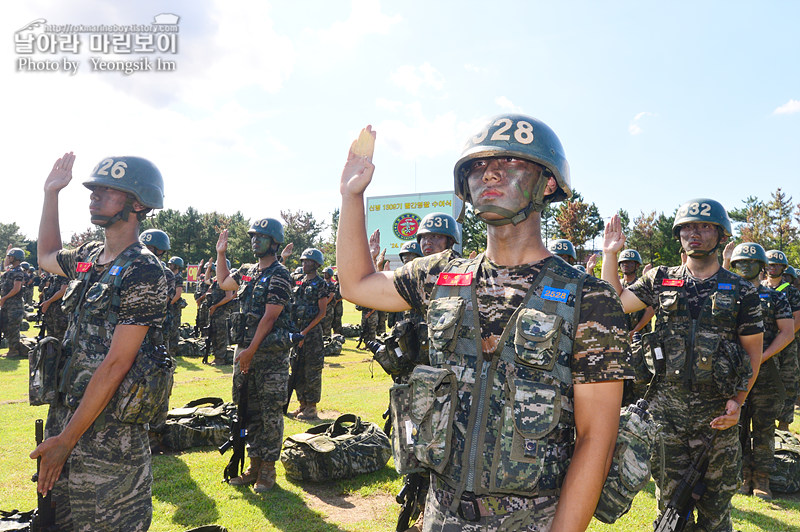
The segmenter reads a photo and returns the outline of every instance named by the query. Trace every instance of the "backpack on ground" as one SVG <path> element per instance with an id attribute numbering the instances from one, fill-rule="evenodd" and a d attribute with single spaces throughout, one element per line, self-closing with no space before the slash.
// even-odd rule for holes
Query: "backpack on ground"
<path id="1" fill-rule="evenodd" d="M 783 493 L 794 493 L 800 491 L 800 439 L 790 432 L 786 431 L 775 430 L 775 439 L 774 467 L 770 477 L 770 487 L 772 491 Z"/>
<path id="2" fill-rule="evenodd" d="M 172 409 L 168 412 L 166 424 L 158 437 L 160 443 L 164 448 L 174 451 L 186 450 L 193 447 L 214 446 L 220 446 L 227 440 L 230 432 L 231 418 L 237 407 L 232 403 L 226 403 L 219 397 L 206 397 L 189 402 L 184 407 Z"/>
<path id="3" fill-rule="evenodd" d="M 351 478 L 363 473 L 377 471 L 385 466 L 391 454 L 391 445 L 388 437 L 375 423 L 362 421 L 360 417 L 353 414 L 343 414 L 333 422 L 325 423 L 312 427 L 306 432 L 288 437 L 284 443 L 281 459 L 288 477 L 295 480 L 326 481 L 333 479 Z"/>

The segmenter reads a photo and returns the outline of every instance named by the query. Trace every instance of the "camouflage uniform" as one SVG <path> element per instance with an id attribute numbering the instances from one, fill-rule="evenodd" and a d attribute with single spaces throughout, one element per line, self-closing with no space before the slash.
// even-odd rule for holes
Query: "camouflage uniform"
<path id="1" fill-rule="evenodd" d="M 26 354 L 28 350 L 20 341 L 20 327 L 25 314 L 23 298 L 23 290 L 22 288 L 13 296 L 5 301 L 1 311 L 4 319 L 3 336 L 7 339 L 9 347 L 7 356 L 22 356 Z M 13 290 L 15 282 L 20 281 L 24 283 L 25 279 L 25 274 L 19 266 L 9 268 L 4 274 L 0 286 L 0 295 L 4 296 Z"/>
<path id="2" fill-rule="evenodd" d="M 652 373 L 649 372 L 644 360 L 644 355 L 641 342 L 641 335 L 650 332 L 651 325 L 647 324 L 638 333 L 634 334 L 633 338 L 630 342 L 631 359 L 631 363 L 634 369 L 635 376 L 634 380 L 625 382 L 625 390 L 623 400 L 623 405 L 635 403 L 637 399 L 643 398 L 647 390 L 647 387 L 652 378 Z M 629 331 L 632 331 L 645 314 L 646 308 L 642 310 L 626 314 Z M 623 288 L 627 288 L 634 283 L 629 283 L 623 278 L 621 281 Z M 639 278 L 637 277 L 634 282 Z"/>
<path id="3" fill-rule="evenodd" d="M 270 352 L 259 346 L 251 362 L 248 381 L 248 407 L 247 446 L 249 456 L 273 463 L 279 460 L 284 428 L 283 407 L 286 400 L 289 371 L 289 351 Z M 267 304 L 280 305 L 284 308 L 272 328 L 287 327 L 292 286 L 290 274 L 283 265 L 276 261 L 271 265 L 260 271 L 258 264 L 244 264 L 233 277 L 239 285 L 239 302 L 242 315 L 248 316 L 244 343 L 237 345 L 237 354 L 242 348 L 250 345 L 258 323 L 263 316 Z M 238 364 L 234 365 L 233 388 L 234 402 L 239 403 L 238 391 L 243 377 Z"/>
<path id="4" fill-rule="evenodd" d="M 150 452 L 146 424 L 121 423 L 110 413 L 120 398 L 116 392 L 109 404 L 74 447 L 52 491 L 57 511 L 56 524 L 60 530 L 148 530 L 152 517 L 152 474 Z M 71 313 L 65 344 L 72 355 L 61 363 L 69 365 L 58 401 L 50 405 L 46 427 L 46 437 L 55 436 L 62 431 L 80 402 L 80 398 L 92 374 L 108 354 L 115 327 L 106 314 L 94 315 L 84 311 Z M 167 304 L 166 278 L 157 258 L 137 242 L 123 251 L 133 261 L 115 274 L 121 276 L 116 323 L 150 327 L 137 356 L 150 352 L 159 339 Z M 93 256 L 98 256 L 103 243 L 93 242 L 81 246 L 75 250 L 61 250 L 57 257 L 59 265 L 72 283 L 79 283 L 77 270 L 89 265 L 90 276 L 87 285 L 94 285 L 107 273 L 114 275 L 111 265 L 88 264 Z M 81 297 L 79 287 L 71 300 Z M 89 308 L 81 304 L 78 309 Z"/>
<path id="5" fill-rule="evenodd" d="M 302 355 L 302 362 L 297 367 L 298 373 L 295 384 L 298 401 L 304 403 L 317 404 L 321 398 L 322 372 L 324 365 L 324 346 L 321 327 L 319 323 L 305 335 L 302 348 L 294 348 L 294 356 Z M 295 280 L 292 304 L 292 316 L 297 327 L 301 331 L 311 323 L 319 312 L 319 300 L 326 297 L 331 293 L 327 282 L 319 274 L 312 279 L 301 276 Z"/>
<path id="6" fill-rule="evenodd" d="M 214 313 L 209 317 L 212 352 L 216 363 L 224 363 L 227 357 L 228 337 L 228 317 L 233 307 L 233 299 L 231 301 L 215 309 Z M 206 300 L 209 308 L 221 301 L 225 298 L 226 292 L 220 288 L 215 277 L 207 294 Z"/>
<path id="7" fill-rule="evenodd" d="M 173 350 L 177 348 L 177 344 L 173 347 L 170 341 L 170 332 L 173 326 L 173 316 L 168 305 L 165 321 L 163 327 L 165 338 L 167 348 L 171 355 L 173 354 Z M 167 282 L 167 291 L 169 300 L 170 302 L 176 293 L 176 281 L 174 273 L 162 262 L 162 267 L 164 271 Z"/>
<path id="8" fill-rule="evenodd" d="M 56 337 L 63 341 L 68 322 L 68 317 L 64 312 L 61 306 L 63 298 L 50 304 L 46 313 L 43 314 L 42 320 L 48 335 Z M 68 281 L 66 277 L 55 275 L 50 275 L 47 282 L 46 286 L 43 290 L 43 299 L 47 300 L 57 293 L 66 285 Z"/>
<path id="9" fill-rule="evenodd" d="M 752 424 L 751 441 L 742 441 L 743 454 L 742 459 L 744 469 L 766 473 L 771 473 L 773 469 L 775 422 L 783 405 L 776 400 L 781 384 L 775 360 L 782 352 L 762 363 L 755 383 L 747 397 L 748 408 Z M 792 319 L 791 307 L 785 295 L 761 284 L 757 288 L 760 298 L 764 328 L 763 349 L 767 348 L 778 334 L 777 320 Z"/>
<path id="10" fill-rule="evenodd" d="M 431 366 L 454 371 L 458 387 L 450 449 L 442 474 L 431 472 L 431 490 L 427 496 L 423 531 L 460 531 L 509 530 L 548 531 L 551 525 L 574 444 L 573 384 L 633 378 L 627 351 L 625 316 L 612 288 L 603 281 L 582 274 L 558 258 L 512 267 L 501 267 L 484 258 L 460 259 L 452 250 L 411 261 L 394 272 L 394 286 L 417 314 L 428 316 Z M 544 350 L 531 352 L 519 332 L 537 334 L 544 323 L 556 324 L 560 315 L 562 323 Z M 476 280 L 464 288 L 436 282 L 441 272 L 473 270 Z M 569 280 L 565 288 L 556 291 L 566 300 L 546 301 L 544 282 L 558 286 L 554 279 Z M 525 360 L 547 355 L 556 372 L 530 366 Z M 480 356 L 481 344 L 491 338 L 500 338 L 495 351 Z M 453 307 L 458 300 L 464 307 L 461 319 Z M 474 521 L 466 517 L 465 508 L 476 512 Z M 481 420 L 472 419 L 483 411 Z"/>
<path id="11" fill-rule="evenodd" d="M 376 337 L 376 332 L 378 324 L 378 311 L 357 305 L 355 309 L 361 311 L 361 335 L 360 340 L 363 340 L 364 344 L 370 341 L 375 341 Z"/>
<path id="12" fill-rule="evenodd" d="M 343 302 L 338 282 L 334 282 L 333 301 L 335 301 L 332 322 L 332 329 L 334 334 L 343 334 L 342 329 Z"/>
<path id="13" fill-rule="evenodd" d="M 33 300 L 34 274 L 29 272 L 25 272 L 25 279 L 22 286 L 23 298 L 24 303 L 28 305 L 33 305 Z"/>
<path id="14" fill-rule="evenodd" d="M 180 339 L 179 330 L 181 325 L 182 315 L 182 309 L 185 305 L 185 302 L 181 296 L 174 304 L 170 304 L 168 310 L 171 322 L 168 334 L 170 352 L 171 356 L 175 356 L 177 354 L 177 350 Z M 184 281 L 182 275 L 179 273 L 174 273 L 174 280 L 176 291 L 172 297 L 174 297 L 178 287 L 183 287 Z"/>
<path id="15" fill-rule="evenodd" d="M 332 281 L 328 281 L 326 280 L 330 294 L 334 294 L 334 297 L 329 300 L 326 311 L 325 317 L 322 319 L 321 324 L 322 333 L 323 337 L 330 337 L 334 318 L 334 314 L 336 303 L 335 304 L 336 299 L 335 295 L 337 291 L 337 285 Z"/>
<path id="16" fill-rule="evenodd" d="M 206 294 L 209 287 L 210 286 L 203 281 L 197 281 L 194 294 L 194 298 L 197 304 L 196 326 L 200 331 L 208 325 L 208 303 L 206 298 L 202 302 L 198 303 L 199 298 Z"/>
<path id="17" fill-rule="evenodd" d="M 778 421 L 792 424 L 794 417 L 794 406 L 800 394 L 800 366 L 798 362 L 798 342 L 796 338 L 774 357 L 785 392 L 785 400 L 777 415 Z M 800 309 L 800 289 L 782 282 L 776 289 L 787 296 L 793 314 Z"/>
<path id="18" fill-rule="evenodd" d="M 711 439 L 710 420 L 724 413 L 727 400 L 735 396 L 737 390 L 746 389 L 748 371 L 752 371 L 749 358 L 737 342 L 737 336 L 759 334 L 763 329 L 760 303 L 755 287 L 747 281 L 722 268 L 713 276 L 704 280 L 694 279 L 685 266 L 671 268 L 661 267 L 652 269 L 628 288 L 637 298 L 656 311 L 656 330 L 652 334 L 662 348 L 666 363 L 664 379 L 656 385 L 651 402 L 651 410 L 655 420 L 662 426 L 663 457 L 657 448 L 651 461 L 660 514 L 664 510 L 688 467 Z M 738 427 L 718 431 L 710 455 L 710 463 L 705 478 L 707 490 L 697 504 L 696 530 L 711 532 L 731 531 L 731 498 L 737 489 L 741 467 L 741 448 L 738 437 Z M 695 353 L 687 353 L 685 345 L 694 344 Z M 693 338 L 689 338 L 693 321 L 697 329 Z M 727 354 L 736 352 L 740 358 L 737 362 Z M 652 357 L 646 354 L 652 370 Z"/>

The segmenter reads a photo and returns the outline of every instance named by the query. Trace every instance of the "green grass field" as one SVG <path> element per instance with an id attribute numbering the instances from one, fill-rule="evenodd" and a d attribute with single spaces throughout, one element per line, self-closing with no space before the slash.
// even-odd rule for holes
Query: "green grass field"
<path id="1" fill-rule="evenodd" d="M 292 482 L 285 477 L 282 466 L 278 465 L 278 485 L 266 495 L 257 495 L 249 489 L 232 487 L 221 483 L 223 469 L 230 455 L 222 456 L 212 448 L 154 457 L 153 523 L 151 531 L 180 531 L 205 524 L 218 523 L 233 531 L 393 531 L 398 507 L 393 498 L 403 484 L 390 463 L 383 470 L 348 481 L 333 482 L 328 485 Z M 27 456 L 34 447 L 34 419 L 46 417 L 46 407 L 30 407 L 27 403 L 27 361 L 2 357 L 0 361 L 0 436 L 3 442 L 0 457 L 0 510 L 29 510 L 37 504 L 34 485 L 30 480 L 36 465 Z M 355 351 L 355 341 L 349 338 L 341 356 L 326 358 L 323 382 L 323 396 L 320 405 L 322 419 L 333 419 L 340 413 L 350 412 L 382 425 L 382 414 L 387 405 L 391 381 L 364 351 Z M 800 497 L 778 498 L 771 502 L 737 495 L 734 499 L 734 527 L 744 532 L 759 531 L 800 532 Z M 231 399 L 231 368 L 204 366 L 199 358 L 179 359 L 170 406 L 180 406 L 197 397 L 218 396 L 226 400 Z M 652 481 L 635 500 L 632 510 L 613 526 L 593 521 L 589 531 L 650 531 L 655 514 L 654 486 Z M 285 435 L 303 432 L 309 424 L 285 418 Z M 345 322 L 358 323 L 361 315 L 350 305 L 345 305 Z M 188 308 L 184 309 L 183 322 L 194 323 L 194 301 L 187 295 Z M 800 432 L 800 422 L 796 421 L 791 427 L 795 433 Z M 25 334 L 33 337 L 37 331 L 33 328 Z"/>

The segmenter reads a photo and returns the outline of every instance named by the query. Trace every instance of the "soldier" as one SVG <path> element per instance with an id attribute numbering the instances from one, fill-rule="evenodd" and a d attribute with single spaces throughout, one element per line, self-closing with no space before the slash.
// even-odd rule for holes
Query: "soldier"
<path id="1" fill-rule="evenodd" d="M 20 327 L 25 314 L 23 295 L 23 285 L 26 280 L 26 274 L 20 266 L 25 256 L 23 250 L 19 248 L 9 248 L 5 260 L 5 270 L 0 283 L 0 312 L 2 316 L 3 336 L 7 339 L 9 347 L 7 357 L 23 357 L 27 355 L 28 349 L 20 340 Z"/>
<path id="2" fill-rule="evenodd" d="M 180 338 L 179 332 L 182 321 L 182 309 L 188 305 L 183 298 L 184 284 L 184 280 L 182 274 L 185 264 L 182 258 L 178 256 L 172 256 L 166 264 L 174 276 L 176 292 L 170 302 L 168 311 L 171 316 L 171 326 L 169 332 L 169 344 L 172 351 L 170 356 L 175 356 Z"/>
<path id="3" fill-rule="evenodd" d="M 19 264 L 25 276 L 25 278 L 22 287 L 22 297 L 25 305 L 33 305 L 33 283 L 34 279 L 33 268 L 29 262 L 23 262 Z"/>
<path id="4" fill-rule="evenodd" d="M 427 214 L 421 221 L 420 226 L 416 234 L 416 240 L 423 256 L 427 256 L 447 250 L 452 249 L 454 245 L 460 244 L 460 230 L 459 225 L 453 217 L 445 213 L 435 212 Z"/>
<path id="5" fill-rule="evenodd" d="M 300 259 L 304 275 L 295 281 L 292 305 L 292 317 L 304 338 L 294 350 L 292 368 L 297 396 L 300 406 L 289 414 L 299 419 L 312 420 L 317 418 L 317 405 L 321 396 L 321 385 L 324 362 L 322 331 L 320 324 L 325 315 L 328 302 L 332 295 L 326 282 L 317 274 L 317 270 L 324 262 L 322 252 L 315 248 L 307 248 L 301 255 Z"/>
<path id="6" fill-rule="evenodd" d="M 550 252 L 566 261 L 571 265 L 576 265 L 577 257 L 573 244 L 569 240 L 563 239 L 558 239 L 551 242 L 548 248 Z"/>
<path id="7" fill-rule="evenodd" d="M 147 248 L 150 251 L 158 257 L 164 270 L 167 283 L 168 296 L 172 301 L 176 292 L 176 286 L 175 277 L 171 270 L 167 267 L 163 260 L 163 256 L 171 247 L 169 236 L 164 231 L 157 229 L 148 229 L 139 234 L 139 239 Z M 165 340 L 168 352 L 172 354 L 177 347 L 171 345 L 169 333 L 172 327 L 172 314 L 168 311 L 163 327 L 165 335 Z"/>
<path id="8" fill-rule="evenodd" d="M 788 431 L 794 417 L 794 406 L 800 394 L 800 366 L 798 366 L 798 343 L 794 341 L 775 357 L 775 360 L 785 392 L 784 402 L 777 415 L 778 429 Z M 794 335 L 800 331 L 800 291 L 789 282 L 783 281 L 783 274 L 789 267 L 787 257 L 782 251 L 774 249 L 766 252 L 768 262 L 765 268 L 767 275 L 762 284 L 785 294 L 791 307 L 794 321 Z"/>
<path id="9" fill-rule="evenodd" d="M 220 286 L 217 276 L 211 277 L 208 267 L 205 282 L 208 286 L 205 298 L 208 309 L 209 328 L 207 332 L 211 338 L 211 347 L 214 357 L 210 365 L 227 365 L 228 331 L 228 318 L 233 308 L 233 301 L 235 297 L 235 290 L 225 290 Z M 218 263 L 209 261 L 209 268 L 216 273 Z M 229 272 L 231 267 L 230 260 L 226 258 L 225 267 Z"/>
<path id="10" fill-rule="evenodd" d="M 196 315 L 195 336 L 200 336 L 200 332 L 208 325 L 208 305 L 206 301 L 206 297 L 209 284 L 204 283 L 207 277 L 205 273 L 200 272 L 202 265 L 202 259 L 198 268 L 199 276 L 195 286 L 194 297 L 197 309 Z M 209 272 L 210 272 L 210 265 L 206 265 Z"/>
<path id="11" fill-rule="evenodd" d="M 780 386 L 780 379 L 774 357 L 794 339 L 794 323 L 789 302 L 783 294 L 759 283 L 759 276 L 768 261 L 762 245 L 746 241 L 733 248 L 730 263 L 736 273 L 756 286 L 759 294 L 764 325 L 763 354 L 757 378 L 747 398 L 745 413 L 741 422 L 744 427 L 740 437 L 743 451 L 742 484 L 740 493 L 753 495 L 766 500 L 773 499 L 768 482 L 773 466 L 775 422 L 781 406 L 776 400 L 776 391 Z M 749 426 L 752 421 L 752 432 Z"/>
<path id="12" fill-rule="evenodd" d="M 447 404 L 433 395 L 436 384 L 425 376 L 451 379 L 458 391 L 452 395 L 454 416 L 446 427 L 448 451 L 422 465 L 441 472 L 432 472 L 423 530 L 584 530 L 592 517 L 615 447 L 623 384 L 620 379 L 629 378 L 624 315 L 609 285 L 580 273 L 547 251 L 540 235 L 541 212 L 549 202 L 563 200 L 571 194 L 567 161 L 555 133 L 541 121 L 520 114 L 494 117 L 468 144 L 454 171 L 456 195 L 472 203 L 477 214 L 487 222 L 487 252 L 472 260 L 459 258 L 451 251 L 413 260 L 392 273 L 375 271 L 370 259 L 365 231 L 364 192 L 372 177 L 374 134 L 369 125 L 352 145 L 341 179 L 342 204 L 337 246 L 343 296 L 359 304 L 395 311 L 413 308 L 421 314 L 427 312 L 429 328 L 437 327 L 430 341 L 431 366 L 420 367 L 420 386 L 411 400 L 416 404 Z M 425 435 L 419 434 L 417 443 L 426 446 Z"/>
<path id="13" fill-rule="evenodd" d="M 650 322 L 655 313 L 651 306 L 647 308 L 627 315 L 631 347 L 632 361 L 636 377 L 632 383 L 626 382 L 625 396 L 623 400 L 623 404 L 635 403 L 638 398 L 642 398 L 652 377 L 644 361 L 641 342 L 641 334 L 650 332 Z M 619 254 L 619 268 L 622 273 L 622 286 L 627 287 L 631 285 L 638 279 L 637 268 L 643 264 L 638 251 L 631 249 L 626 249 Z"/>
<path id="14" fill-rule="evenodd" d="M 67 289 L 67 278 L 59 275 L 49 275 L 47 280 L 42 289 L 42 300 L 41 304 L 42 320 L 48 335 L 56 337 L 63 342 L 68 323 L 68 317 L 62 308 L 61 303 Z"/>
<path id="15" fill-rule="evenodd" d="M 333 270 L 330 266 L 323 270 L 323 278 L 328 285 L 329 293 L 333 295 L 329 300 L 327 307 L 325 316 L 321 323 L 323 337 L 330 337 L 334 315 L 334 309 L 337 302 L 336 294 L 337 290 L 337 287 L 333 280 Z"/>
<path id="16" fill-rule="evenodd" d="M 338 277 L 334 271 L 333 281 L 334 285 L 333 299 L 335 300 L 334 307 L 332 325 L 332 330 L 334 334 L 341 335 L 343 334 L 342 326 L 343 308 L 343 299 L 341 295 L 338 281 Z"/>
<path id="17" fill-rule="evenodd" d="M 416 258 L 424 256 L 417 241 L 411 241 L 403 244 L 400 250 L 399 257 L 402 263 L 405 264 Z"/>
<path id="18" fill-rule="evenodd" d="M 731 223 L 724 208 L 718 201 L 702 198 L 684 203 L 677 211 L 672 231 L 687 254 L 686 265 L 654 268 L 627 288 L 623 288 L 617 275 L 617 256 L 625 242 L 618 214 L 606 226 L 603 250 L 602 278 L 610 282 L 619 294 L 625 311 L 633 312 L 652 305 L 656 314 L 655 331 L 643 338 L 645 355 L 658 377 L 651 392 L 651 409 L 655 420 L 661 424 L 664 443 L 664 461 L 660 456 L 652 462 L 659 512 L 663 512 L 689 466 L 708 445 L 712 445 L 709 455 L 710 463 L 704 480 L 707 490 L 697 503 L 696 531 L 714 532 L 731 530 L 731 499 L 738 486 L 741 458 L 737 426 L 741 406 L 755 378 L 746 379 L 751 370 L 757 375 L 762 353 L 763 326 L 759 299 L 755 286 L 720 266 L 716 250 L 731 236 Z"/>
<path id="19" fill-rule="evenodd" d="M 167 309 L 167 282 L 159 260 L 140 243 L 137 237 L 141 221 L 151 209 L 163 207 L 163 179 L 153 163 L 138 157 L 110 157 L 102 160 L 83 184 L 91 190 L 89 207 L 92 223 L 104 228 L 104 242 L 91 242 L 72 250 L 62 250 L 58 216 L 58 194 L 71 181 L 74 155 L 69 152 L 55 162 L 43 189 L 45 193 L 38 239 L 38 261 L 45 270 L 71 279 L 65 305 L 70 318 L 64 346 L 69 368 L 60 381 L 58 399 L 50 405 L 46 427 L 47 439 L 31 453 L 31 458 L 42 457 L 37 488 L 41 494 L 53 493 L 57 530 L 148 530 L 152 516 L 152 467 L 146 426 L 164 412 L 171 372 L 160 329 Z M 141 377 L 148 386 L 135 386 Z"/>
<path id="20" fill-rule="evenodd" d="M 251 463 L 243 474 L 230 480 L 231 485 L 254 485 L 254 490 L 259 493 L 270 490 L 276 484 L 275 462 L 279 459 L 283 438 L 284 426 L 282 408 L 285 402 L 289 372 L 289 348 L 277 348 L 277 342 L 270 341 L 278 330 L 287 331 L 290 326 L 288 306 L 290 302 L 292 283 L 289 272 L 276 258 L 278 247 L 284 240 L 283 225 L 273 217 L 254 221 L 249 230 L 253 252 L 258 261 L 253 264 L 245 264 L 232 276 L 228 270 L 226 254 L 229 231 L 222 231 L 217 244 L 217 281 L 223 290 L 238 290 L 240 313 L 235 329 L 237 346 L 234 363 L 233 394 L 235 401 L 239 402 L 239 387 L 244 374 L 251 374 L 248 380 L 247 447 Z"/>

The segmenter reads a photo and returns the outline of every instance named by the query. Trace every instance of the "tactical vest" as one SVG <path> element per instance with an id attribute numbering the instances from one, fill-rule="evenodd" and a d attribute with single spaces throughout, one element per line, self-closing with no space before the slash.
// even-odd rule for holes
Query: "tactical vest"
<path id="1" fill-rule="evenodd" d="M 654 280 L 654 288 L 658 301 L 654 333 L 659 341 L 665 361 L 664 379 L 668 382 L 680 382 L 690 386 L 710 386 L 715 380 L 714 368 L 728 363 L 719 359 L 724 350 L 720 349 L 722 342 L 738 343 L 736 330 L 738 314 L 741 302 L 740 277 L 722 268 L 717 272 L 717 286 L 702 303 L 697 319 L 692 319 L 688 305 L 684 274 L 686 270 L 685 266 L 667 268 L 662 266 L 657 270 Z"/>
<path id="2" fill-rule="evenodd" d="M 764 329 L 763 344 L 763 349 L 766 349 L 775 338 L 778 333 L 775 302 L 772 297 L 777 297 L 777 294 L 773 294 L 773 289 L 761 285 L 757 285 L 758 294 L 761 306 Z"/>
<path id="3" fill-rule="evenodd" d="M 464 491 L 479 495 L 505 493 L 531 497 L 558 494 L 568 467 L 574 444 L 573 390 L 570 363 L 585 274 L 555 256 L 547 260 L 505 328 L 494 353 L 482 353 L 475 273 L 483 259 L 482 255 L 473 260 L 456 259 L 440 275 L 429 306 L 428 317 L 431 366 L 453 370 L 458 385 L 450 451 L 440 476 L 456 493 L 457 500 Z"/>
<path id="4" fill-rule="evenodd" d="M 241 277 L 242 282 L 238 291 L 238 298 L 240 305 L 240 316 L 244 321 L 242 326 L 244 333 L 241 343 L 248 344 L 253 339 L 258 325 L 265 312 L 271 278 L 282 268 L 286 268 L 277 260 L 262 271 L 257 263 L 250 266 Z M 273 326 L 273 331 L 280 329 L 287 329 L 294 330 L 288 310 L 284 308 Z"/>
<path id="5" fill-rule="evenodd" d="M 319 312 L 319 296 L 326 282 L 323 277 L 317 276 L 312 279 L 301 280 L 302 278 L 296 281 L 296 285 L 293 292 L 292 312 L 292 316 L 298 327 L 302 329 L 312 322 Z"/>
<path id="6" fill-rule="evenodd" d="M 125 249 L 106 269 L 98 280 L 90 284 L 93 265 L 103 250 L 101 245 L 92 251 L 85 262 L 78 262 L 78 277 L 71 281 L 64 297 L 63 309 L 71 314 L 69 327 L 63 343 L 63 351 L 66 361 L 59 387 L 65 405 L 71 409 L 76 409 L 93 374 L 105 358 L 117 323 L 121 300 L 120 296 L 123 271 L 143 255 L 152 254 L 146 248 L 137 242 Z M 126 382 L 132 379 L 153 377 L 137 375 L 140 369 L 145 372 L 154 366 L 165 369 L 159 373 L 168 373 L 171 379 L 171 361 L 164 350 L 162 328 L 150 327 L 137 354 L 137 358 L 107 408 L 111 412 L 122 410 L 132 401 L 139 403 L 148 397 L 142 397 L 145 391 L 136 383 Z M 169 394 L 169 388 L 165 389 L 166 381 L 159 379 L 151 384 L 159 388 L 146 395 L 160 398 Z M 77 334 L 88 333 L 89 337 L 83 341 L 89 341 L 94 337 L 102 340 L 98 345 L 83 349 L 78 344 Z M 150 420 L 132 421 L 121 419 L 119 421 L 146 423 Z M 125 396 L 129 393 L 139 397 Z M 95 347 L 103 352 L 96 352 Z"/>

